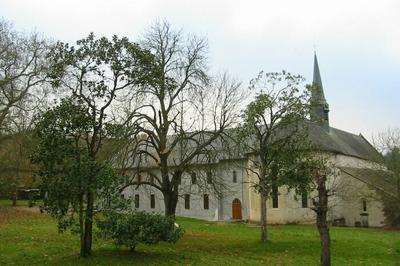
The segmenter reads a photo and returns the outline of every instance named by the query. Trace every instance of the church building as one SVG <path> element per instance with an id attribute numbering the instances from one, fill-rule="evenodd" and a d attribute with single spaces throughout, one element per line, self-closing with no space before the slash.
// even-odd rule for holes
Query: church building
<path id="1" fill-rule="evenodd" d="M 330 198 L 328 217 L 332 223 L 350 226 L 369 226 L 378 227 L 383 225 L 384 218 L 381 203 L 376 196 L 378 190 L 390 190 L 384 180 L 384 167 L 379 163 L 380 155 L 375 149 L 361 134 L 357 135 L 332 127 L 329 122 L 329 106 L 324 94 L 323 86 L 316 55 L 314 55 L 314 61 L 313 84 L 316 89 L 312 93 L 312 100 L 315 106 L 312 111 L 316 122 L 309 128 L 309 136 L 315 147 L 320 147 L 315 151 L 324 155 L 335 169 L 335 174 L 328 178 L 329 185 L 333 190 L 335 195 Z M 251 171 L 246 170 L 251 167 L 249 157 L 241 156 L 239 158 L 231 157 L 222 158 L 211 165 L 195 165 L 196 171 L 184 174 L 180 186 L 180 196 L 175 215 L 216 221 L 221 220 L 240 220 L 254 222 L 260 221 L 260 196 L 250 184 L 256 178 Z M 312 203 L 311 199 L 315 193 L 298 195 L 284 187 L 278 187 L 268 201 L 267 222 L 274 224 L 299 223 L 315 223 L 315 214 L 310 208 Z M 150 186 L 131 186 L 124 191 L 125 196 L 133 196 L 135 209 L 150 212 L 164 212 L 164 204 L 161 192 Z M 213 177 L 218 177 L 223 188 L 224 193 L 214 193 L 212 181 Z M 207 178 L 199 178 L 200 174 Z"/>

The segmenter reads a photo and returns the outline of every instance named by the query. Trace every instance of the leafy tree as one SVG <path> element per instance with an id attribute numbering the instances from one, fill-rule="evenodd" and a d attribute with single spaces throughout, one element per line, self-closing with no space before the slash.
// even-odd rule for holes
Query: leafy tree
<path id="1" fill-rule="evenodd" d="M 149 86 L 141 87 L 140 92 L 146 97 L 138 107 L 127 111 L 132 119 L 132 127 L 137 129 L 140 137 L 135 140 L 134 149 L 130 149 L 129 154 L 142 159 L 127 166 L 123 163 L 121 168 L 136 169 L 126 186 L 151 186 L 157 189 L 164 195 L 165 215 L 174 217 L 179 195 L 179 184 L 183 174 L 188 171 L 193 163 L 212 161 L 216 154 L 213 145 L 222 136 L 225 129 L 234 126 L 237 115 L 238 102 L 241 100 L 239 90 L 241 85 L 224 75 L 217 79 L 211 78 L 207 71 L 206 58 L 207 42 L 194 36 L 186 38 L 179 32 L 173 31 L 168 23 L 157 24 L 148 32 L 143 42 L 144 46 L 154 54 L 158 71 L 154 83 Z M 148 170 L 145 164 L 155 166 L 157 171 Z M 140 178 L 139 176 L 147 176 L 151 178 Z"/>
<path id="2" fill-rule="evenodd" d="M 380 193 L 383 200 L 383 209 L 385 216 L 386 220 L 386 224 L 391 225 L 389 226 L 400 228 L 400 175 L 399 171 L 400 161 L 400 147 L 395 147 L 389 154 L 385 155 L 385 159 L 387 166 L 389 170 L 393 171 L 394 177 L 392 180 L 392 184 L 394 188 L 397 188 L 397 197 L 390 196 L 385 193 Z"/>
<path id="3" fill-rule="evenodd" d="M 78 212 L 81 234 L 81 256 L 87 256 L 91 255 L 93 219 L 96 201 L 102 200 L 100 193 L 107 191 L 108 181 L 113 175 L 108 165 L 114 155 L 102 153 L 102 149 L 110 135 L 111 125 L 121 123 L 113 117 L 111 111 L 117 104 L 119 99 L 123 99 L 134 94 L 136 85 L 151 82 L 151 77 L 154 69 L 151 55 L 126 38 L 119 39 L 116 35 L 110 40 L 104 37 L 97 39 L 91 33 L 87 38 L 77 41 L 77 48 L 59 41 L 49 54 L 50 64 L 49 76 L 53 87 L 70 97 L 53 110 L 44 114 L 38 124 L 38 131 L 37 135 L 39 143 L 36 160 L 41 166 L 40 172 L 44 179 L 43 191 L 47 193 L 48 198 L 45 202 L 45 208 L 64 222 L 64 217 L 75 212 L 68 212 L 70 208 Z M 72 221 L 77 217 L 72 216 Z"/>
<path id="4" fill-rule="evenodd" d="M 177 227 L 172 217 L 166 217 L 159 214 L 153 214 L 142 212 L 125 213 L 111 212 L 107 212 L 104 216 L 104 218 L 97 223 L 100 230 L 100 236 L 105 238 L 114 240 L 116 246 L 126 245 L 133 252 L 138 244 L 156 244 L 161 241 L 172 243 L 176 243 L 180 239 L 183 234 L 182 228 Z"/>
<path id="5" fill-rule="evenodd" d="M 383 211 L 386 219 L 386 223 L 390 226 L 400 228 L 400 129 L 395 129 L 393 130 L 387 130 L 387 132 L 381 133 L 378 136 L 374 141 L 375 146 L 383 153 L 384 162 L 388 170 L 392 172 L 391 178 L 386 179 L 393 188 L 394 195 L 386 193 L 385 191 L 379 190 L 379 194 L 383 202 Z"/>
<path id="6" fill-rule="evenodd" d="M 39 167 L 39 174 L 42 178 L 41 190 L 44 196 L 44 210 L 58 219 L 58 227 L 61 232 L 69 228 L 80 234 L 81 248 L 81 255 L 85 256 L 85 237 L 88 229 L 86 225 L 88 219 L 93 219 L 93 209 L 99 210 L 109 207 L 98 200 L 96 206 L 89 204 L 88 190 L 100 197 L 107 195 L 107 201 L 114 200 L 115 193 L 109 193 L 117 179 L 110 165 L 105 162 L 91 160 L 86 143 L 87 133 L 91 130 L 92 117 L 87 113 L 86 108 L 74 98 L 63 99 L 60 104 L 42 114 L 36 128 L 37 148 L 33 160 Z M 94 183 L 91 179 L 94 175 L 96 179 Z M 92 215 L 89 217 L 89 210 Z"/>
<path id="7" fill-rule="evenodd" d="M 256 177 L 250 181 L 252 185 L 260 195 L 261 201 L 261 242 L 268 241 L 267 230 L 267 207 L 266 200 L 278 192 L 278 186 L 287 185 L 299 189 L 308 185 L 307 175 L 301 173 L 301 167 L 304 155 L 308 150 L 307 132 L 305 122 L 309 112 L 308 95 L 307 90 L 301 90 L 300 86 L 304 79 L 300 76 L 283 71 L 279 73 L 260 73 L 257 78 L 253 79 L 250 84 L 250 89 L 255 91 L 255 97 L 243 113 L 243 124 L 239 130 L 238 138 L 241 145 L 245 145 L 244 149 L 248 151 L 253 155 L 250 159 L 252 166 L 247 170 Z"/>

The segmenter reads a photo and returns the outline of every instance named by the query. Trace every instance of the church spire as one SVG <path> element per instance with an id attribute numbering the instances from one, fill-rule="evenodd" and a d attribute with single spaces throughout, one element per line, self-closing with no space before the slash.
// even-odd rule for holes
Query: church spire
<path id="1" fill-rule="evenodd" d="M 325 98 L 323 88 L 317 57 L 315 52 L 314 54 L 314 63 L 313 80 L 311 94 L 311 101 L 312 107 L 311 120 L 321 125 L 325 129 L 329 132 L 329 106 Z"/>

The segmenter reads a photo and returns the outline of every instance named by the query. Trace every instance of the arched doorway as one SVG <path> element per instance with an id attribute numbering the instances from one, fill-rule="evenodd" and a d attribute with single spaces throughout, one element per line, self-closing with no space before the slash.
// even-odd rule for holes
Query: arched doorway
<path id="1" fill-rule="evenodd" d="M 241 204 L 240 200 L 236 198 L 236 199 L 233 200 L 232 205 L 232 219 L 235 220 L 240 220 L 242 219 Z"/>

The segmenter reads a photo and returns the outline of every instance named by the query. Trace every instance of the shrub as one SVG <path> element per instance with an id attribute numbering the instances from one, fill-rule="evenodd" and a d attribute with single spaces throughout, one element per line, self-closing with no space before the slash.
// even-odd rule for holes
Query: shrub
<path id="1" fill-rule="evenodd" d="M 400 229 L 400 200 L 386 195 L 382 195 L 383 205 L 383 210 L 385 217 L 385 221 L 386 225 L 391 226 L 389 227 Z"/>
<path id="2" fill-rule="evenodd" d="M 172 243 L 177 242 L 183 234 L 183 230 L 175 224 L 174 219 L 172 218 L 157 214 L 153 214 L 142 212 L 123 213 L 111 212 L 107 212 L 102 219 L 97 222 L 99 230 L 100 237 L 113 240 L 117 247 L 121 246 L 125 246 L 129 248 L 133 251 L 138 244 L 156 244 L 161 241 Z"/>

